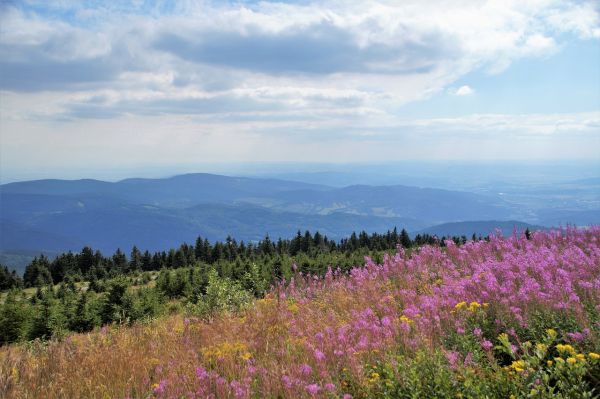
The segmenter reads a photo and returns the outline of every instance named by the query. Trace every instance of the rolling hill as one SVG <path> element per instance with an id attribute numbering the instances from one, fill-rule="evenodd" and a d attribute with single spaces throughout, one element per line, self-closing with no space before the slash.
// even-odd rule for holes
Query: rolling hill
<path id="1" fill-rule="evenodd" d="M 160 179 L 128 179 L 116 182 L 93 180 L 43 180 L 12 183 L 0 186 L 0 250 L 6 255 L 27 253 L 78 250 L 85 245 L 109 252 L 119 248 L 127 250 L 136 244 L 140 249 L 163 250 L 176 246 L 183 242 L 193 242 L 199 235 L 212 241 L 225 239 L 229 234 L 239 240 L 256 241 L 268 234 L 272 237 L 291 237 L 299 230 L 319 231 L 333 239 L 345 237 L 354 231 L 383 232 L 394 227 L 405 228 L 410 232 L 428 232 L 440 235 L 486 234 L 498 227 L 511 231 L 515 222 L 499 222 L 512 219 L 514 208 L 499 196 L 474 194 L 468 192 L 394 185 L 390 186 L 359 185 L 336 187 L 267 178 L 243 178 L 206 174 L 189 174 Z M 472 220 L 494 220 L 494 222 L 466 222 Z"/>

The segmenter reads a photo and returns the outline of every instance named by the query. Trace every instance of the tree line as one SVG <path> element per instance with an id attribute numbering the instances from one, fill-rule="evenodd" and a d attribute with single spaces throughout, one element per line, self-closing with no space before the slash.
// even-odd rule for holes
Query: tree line
<path id="1" fill-rule="evenodd" d="M 398 245 L 407 248 L 428 244 L 444 244 L 434 236 L 424 235 L 411 239 L 406 231 L 394 229 L 383 234 L 362 232 L 337 241 L 329 239 L 320 233 L 300 232 L 292 239 L 271 240 L 268 236 L 256 243 L 238 242 L 229 236 L 225 241 L 212 243 L 199 236 L 194 245 L 184 244 L 168 251 L 142 252 L 134 246 L 128 257 L 121 249 L 106 257 L 99 251 L 86 246 L 80 253 L 66 252 L 51 260 L 41 254 L 28 265 L 22 278 L 0 266 L 0 282 L 5 293 L 0 308 L 0 344 L 64 335 L 70 331 L 85 332 L 109 323 L 132 323 L 150 319 L 164 313 L 186 311 L 201 317 L 209 317 L 216 312 L 238 309 L 255 297 L 261 297 L 276 280 L 289 279 L 295 272 L 323 275 L 331 265 L 344 271 L 364 263 L 364 257 L 369 256 L 380 263 L 385 252 L 394 252 Z M 466 242 L 466 237 L 453 237 L 456 243 Z"/>
<path id="2" fill-rule="evenodd" d="M 406 248 L 417 245 L 432 244 L 438 241 L 436 237 L 428 235 L 418 235 L 413 241 L 404 228 L 400 232 L 396 228 L 384 234 L 360 232 L 338 241 L 332 240 L 318 232 L 312 234 L 307 230 L 303 235 L 299 230 L 293 239 L 278 239 L 274 242 L 268 235 L 257 243 L 240 241 L 228 236 L 225 241 L 218 241 L 212 244 L 205 238 L 198 237 L 193 245 L 185 243 L 168 251 L 142 252 L 134 245 L 128 256 L 119 248 L 111 255 L 105 256 L 99 251 L 86 246 L 78 253 L 69 252 L 61 254 L 52 261 L 43 255 L 35 258 L 26 268 L 23 277 L 23 284 L 26 288 L 60 283 L 68 276 L 77 281 L 92 281 L 146 271 L 157 271 L 165 268 L 175 269 L 194 265 L 198 263 L 212 265 L 225 261 L 245 265 L 254 261 L 282 257 L 295 257 L 302 254 L 312 257 L 323 254 L 353 253 L 360 250 L 377 251 L 394 250 L 398 244 Z M 16 280 L 12 285 L 18 285 Z"/>

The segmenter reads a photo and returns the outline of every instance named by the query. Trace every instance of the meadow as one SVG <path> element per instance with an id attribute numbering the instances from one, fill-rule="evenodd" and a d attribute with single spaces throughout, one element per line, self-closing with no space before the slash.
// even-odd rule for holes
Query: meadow
<path id="1" fill-rule="evenodd" d="M 173 315 L 130 327 L 113 325 L 88 333 L 70 335 L 66 338 L 17 344 L 0 348 L 0 398 L 427 398 L 431 397 L 456 398 L 590 398 L 600 396 L 600 252 L 600 227 L 536 232 L 530 236 L 492 237 L 487 241 L 470 241 L 460 247 L 448 240 L 445 247 L 425 245 L 406 254 L 402 248 L 378 264 L 367 258 L 364 265 L 345 272 L 331 269 L 321 277 L 296 272 L 291 280 L 272 287 L 264 298 L 256 300 L 240 311 L 216 314 L 207 319 L 185 314 Z"/>

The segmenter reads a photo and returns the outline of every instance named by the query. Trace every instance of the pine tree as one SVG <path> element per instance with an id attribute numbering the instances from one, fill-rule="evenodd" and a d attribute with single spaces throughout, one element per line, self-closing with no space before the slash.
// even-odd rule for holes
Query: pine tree
<path id="1" fill-rule="evenodd" d="M 142 270 L 142 255 L 138 248 L 135 246 L 133 246 L 130 256 L 129 266 L 128 271 L 130 272 L 134 272 Z"/>

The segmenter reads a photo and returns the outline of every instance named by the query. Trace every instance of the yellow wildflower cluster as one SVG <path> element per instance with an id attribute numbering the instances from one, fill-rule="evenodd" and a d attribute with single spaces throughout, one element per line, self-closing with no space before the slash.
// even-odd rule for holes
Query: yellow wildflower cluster
<path id="1" fill-rule="evenodd" d="M 468 305 L 466 301 L 461 301 L 455 305 L 455 309 L 458 310 L 466 309 L 470 312 L 476 312 L 478 309 L 483 308 L 487 308 L 490 304 L 486 303 L 481 304 L 475 301 L 469 303 Z"/>
<path id="2" fill-rule="evenodd" d="M 565 353 L 575 354 L 576 352 L 574 348 L 571 345 L 567 344 L 558 344 L 557 343 L 556 348 L 558 351 L 558 352 Z"/>
<path id="3" fill-rule="evenodd" d="M 239 342 L 224 342 L 224 343 L 214 346 L 202 349 L 201 351 L 204 357 L 208 360 L 213 360 L 229 358 L 233 358 L 237 357 L 243 360 L 249 360 L 252 356 L 248 350 L 248 346 L 243 343 Z"/>
<path id="4" fill-rule="evenodd" d="M 524 371 L 526 367 L 526 364 L 524 360 L 515 360 L 517 361 L 513 361 L 509 368 L 515 371 L 520 373 Z"/>
<path id="5" fill-rule="evenodd" d="M 414 321 L 406 316 L 404 315 L 403 315 L 399 317 L 399 321 L 402 323 L 410 324 L 414 323 Z"/>
<path id="6" fill-rule="evenodd" d="M 585 363 L 588 358 L 593 361 L 600 360 L 600 355 L 596 353 L 592 352 L 588 353 L 587 358 L 585 354 L 581 353 L 578 353 L 574 347 L 568 344 L 557 344 L 556 348 L 558 352 L 567 356 L 566 363 L 570 365 L 575 365 L 581 363 Z M 554 360 L 557 364 L 565 364 L 565 360 L 561 357 L 555 357 Z"/>
<path id="7" fill-rule="evenodd" d="M 290 312 L 295 314 L 299 311 L 299 307 L 296 303 L 292 302 L 290 303 L 288 303 L 287 308 Z"/>
<path id="8" fill-rule="evenodd" d="M 536 349 L 542 352 L 546 351 L 547 349 L 547 345 L 542 343 L 537 343 L 536 345 Z"/>
<path id="9" fill-rule="evenodd" d="M 380 375 L 376 372 L 372 372 L 371 375 L 369 379 L 369 383 L 373 384 L 374 383 L 378 382 L 380 378 Z"/>

